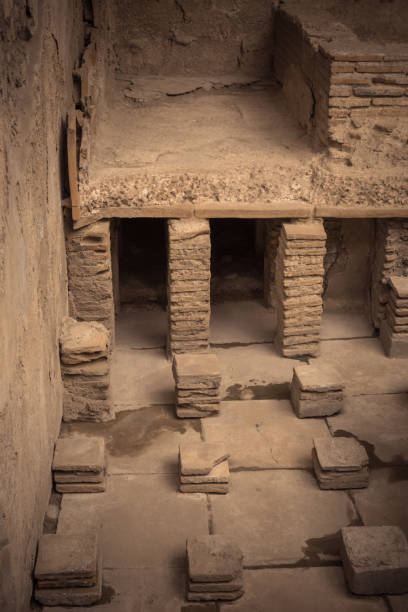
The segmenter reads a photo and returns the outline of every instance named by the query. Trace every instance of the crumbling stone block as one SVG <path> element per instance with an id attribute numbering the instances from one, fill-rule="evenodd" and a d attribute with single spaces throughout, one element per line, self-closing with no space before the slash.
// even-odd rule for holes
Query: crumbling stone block
<path id="1" fill-rule="evenodd" d="M 110 380 L 110 334 L 103 324 L 96 322 L 78 322 L 71 318 L 66 318 L 63 324 L 60 342 L 61 364 L 64 386 L 64 412 L 63 417 L 65 421 L 80 420 L 88 420 L 103 421 L 112 418 L 109 388 Z"/>
<path id="2" fill-rule="evenodd" d="M 346 527 L 341 530 L 341 553 L 346 581 L 351 591 L 358 595 L 393 594 L 399 594 L 407 592 L 408 586 L 408 543 L 404 534 L 400 528 L 395 526 L 375 526 L 373 527 Z"/>
<path id="3" fill-rule="evenodd" d="M 367 487 L 369 482 L 368 457 L 366 450 L 358 441 L 353 438 L 334 438 L 320 437 L 313 440 L 314 446 L 312 453 L 313 466 L 317 480 L 321 489 L 340 489 L 363 488 Z"/>
<path id="4" fill-rule="evenodd" d="M 276 287 L 278 324 L 276 337 L 277 345 L 284 357 L 297 357 L 307 355 L 314 356 L 318 355 L 321 318 L 323 309 L 322 302 L 326 234 L 323 225 L 320 221 L 283 224 L 279 241 L 278 255 L 276 261 Z"/>
<path id="5" fill-rule="evenodd" d="M 338 412 L 342 409 L 344 396 L 343 395 L 344 383 L 341 377 L 337 371 L 329 365 L 316 364 L 304 365 L 295 367 L 291 385 L 291 400 L 292 406 L 298 418 L 329 416 Z"/>
<path id="6" fill-rule="evenodd" d="M 173 374 L 175 379 L 176 389 L 176 408 L 177 416 L 186 418 L 191 417 L 203 417 L 218 413 L 220 405 L 220 394 L 221 376 L 216 355 L 208 353 L 203 354 L 180 354 L 175 356 L 173 362 Z"/>
<path id="7" fill-rule="evenodd" d="M 218 600 L 231 601 L 241 597 L 244 591 L 242 565 L 243 555 L 237 545 L 221 535 L 210 535 L 190 538 L 187 541 L 188 581 L 187 600 L 192 601 L 214 601 Z"/>
<path id="8" fill-rule="evenodd" d="M 54 480 L 56 490 L 61 493 L 94 492 L 103 492 L 105 488 L 105 443 L 103 438 L 93 437 L 94 438 L 80 437 L 59 438 L 56 443 L 52 469 Z"/>

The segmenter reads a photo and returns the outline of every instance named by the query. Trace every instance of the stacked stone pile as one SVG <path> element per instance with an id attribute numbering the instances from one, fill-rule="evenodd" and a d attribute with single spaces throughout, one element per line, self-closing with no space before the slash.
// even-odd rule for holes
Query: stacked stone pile
<path id="1" fill-rule="evenodd" d="M 389 298 L 386 309 L 386 319 L 381 322 L 380 331 L 380 336 L 386 355 L 390 357 L 408 357 L 408 277 L 391 276 L 389 280 L 390 291 Z"/>
<path id="2" fill-rule="evenodd" d="M 37 559 L 34 572 L 35 584 L 34 596 L 38 603 L 47 606 L 86 606 L 95 603 L 102 598 L 102 558 L 96 534 L 66 535 L 48 534 L 42 536 L 39 543 Z"/>
<path id="3" fill-rule="evenodd" d="M 278 319 L 277 336 L 277 345 L 285 357 L 314 356 L 318 355 L 320 329 L 323 307 L 322 302 L 325 248 L 326 234 L 322 223 L 317 221 L 310 223 L 285 223 L 282 227 L 276 264 L 277 315 Z"/>
<path id="4" fill-rule="evenodd" d="M 64 387 L 64 421 L 82 420 L 103 421 L 111 418 L 111 405 L 109 393 L 110 374 L 110 359 L 109 355 L 110 343 L 110 334 L 103 324 L 96 322 L 78 322 L 71 318 L 66 318 L 63 324 L 60 345 L 61 365 Z"/>
<path id="5" fill-rule="evenodd" d="M 62 493 L 84 493 L 103 492 L 105 488 L 105 443 L 103 438 L 95 437 L 90 438 L 86 437 L 58 438 L 56 444 L 52 467 L 55 486 L 56 491 Z"/>
<path id="6" fill-rule="evenodd" d="M 357 595 L 400 594 L 408 592 L 408 541 L 400 528 L 395 526 L 353 526 L 342 528 L 341 533 L 341 554 L 346 581 L 351 591 Z"/>
<path id="7" fill-rule="evenodd" d="M 209 535 L 187 539 L 188 576 L 187 597 L 188 601 L 232 601 L 242 596 L 244 592 L 242 564 L 243 558 L 242 553 L 237 545 L 221 535 Z"/>
<path id="8" fill-rule="evenodd" d="M 230 476 L 228 460 L 229 454 L 227 453 L 223 444 L 198 443 L 186 443 L 179 446 L 179 459 L 180 491 L 184 493 L 228 493 Z"/>
<path id="9" fill-rule="evenodd" d="M 321 437 L 313 439 L 314 447 L 312 451 L 312 456 L 314 471 L 320 488 L 325 490 L 332 489 L 342 489 L 365 488 L 369 485 L 369 471 L 368 467 L 369 459 L 365 448 L 358 441 L 353 438 L 332 438 Z"/>
<path id="10" fill-rule="evenodd" d="M 201 417 L 210 416 L 219 412 L 220 408 L 220 394 L 221 376 L 216 355 L 208 353 L 200 354 L 186 354 L 175 355 L 173 362 L 173 371 L 176 387 L 176 412 L 178 417 L 182 418 Z"/>
<path id="11" fill-rule="evenodd" d="M 332 367 L 326 364 L 317 364 L 305 365 L 307 364 L 294 367 L 293 377 L 291 384 L 291 400 L 292 406 L 296 414 L 299 418 L 312 417 L 320 417 L 333 415 L 341 410 L 343 406 L 344 396 L 344 383 L 338 372 Z"/>
<path id="12" fill-rule="evenodd" d="M 182 219 L 178 220 L 170 220 L 168 226 L 168 313 L 169 319 L 168 354 L 187 352 L 191 353 L 208 351 L 209 346 L 210 294 L 210 257 L 211 249 L 209 224 L 207 220 L 195 219 Z"/>

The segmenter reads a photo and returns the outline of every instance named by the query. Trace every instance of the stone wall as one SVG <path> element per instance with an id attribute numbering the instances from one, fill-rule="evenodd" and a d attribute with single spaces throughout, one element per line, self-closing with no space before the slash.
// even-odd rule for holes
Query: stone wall
<path id="1" fill-rule="evenodd" d="M 9 571 L 1 565 L 0 598 L 2 612 L 28 612 L 31 593 L 31 577 L 37 541 L 40 534 L 51 487 L 51 461 L 54 443 L 59 431 L 62 411 L 62 391 L 58 341 L 62 319 L 67 313 L 66 267 L 62 218 L 62 200 L 68 195 L 65 189 L 65 118 L 73 98 L 72 70 L 79 58 L 84 44 L 83 6 L 79 0 L 42 1 L 4 0 L 0 4 L 0 333 L 1 340 L 0 357 L 1 380 L 0 405 L 0 518 L 3 525 L 0 537 L 1 563 L 7 555 Z M 9 545 L 3 547 L 6 538 Z"/>
<path id="2" fill-rule="evenodd" d="M 206 76 L 241 72 L 248 74 L 268 74 L 271 68 L 273 21 L 273 6 L 277 4 L 276 0 L 178 0 L 140 0 L 136 3 L 132 0 L 113 1 L 115 12 L 115 49 L 118 61 L 118 69 L 123 73 L 133 74 L 168 75 L 181 74 Z"/>

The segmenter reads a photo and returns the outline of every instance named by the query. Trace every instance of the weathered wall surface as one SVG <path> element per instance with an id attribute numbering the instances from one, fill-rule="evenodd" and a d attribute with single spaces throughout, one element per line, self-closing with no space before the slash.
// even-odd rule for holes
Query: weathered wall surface
<path id="1" fill-rule="evenodd" d="M 338 220 L 324 222 L 327 235 L 327 248 L 325 260 L 325 267 L 326 273 L 325 280 L 324 303 L 325 309 L 340 309 L 344 311 L 363 311 L 369 314 L 370 286 L 372 271 L 372 263 L 375 240 L 374 235 L 376 223 L 372 220 Z"/>
<path id="2" fill-rule="evenodd" d="M 116 49 L 120 70 L 125 73 L 138 74 L 177 74 L 206 75 L 231 74 L 240 70 L 247 74 L 267 74 L 271 71 L 272 55 L 273 8 L 277 0 L 155 0 L 138 0 L 120 0 L 113 2 L 116 12 Z"/>
<path id="3" fill-rule="evenodd" d="M 58 341 L 62 317 L 67 313 L 66 271 L 61 202 L 65 194 L 63 189 L 64 145 L 63 126 L 67 110 L 72 103 L 72 70 L 81 52 L 84 36 L 82 5 L 81 0 L 3 0 L 0 4 L 0 346 L 1 387 L 0 392 L 0 507 L 4 516 L 0 552 L 8 540 L 6 556 L 1 558 L 0 605 L 2 612 L 28 612 L 31 592 L 31 573 L 36 547 L 50 491 L 50 467 L 54 442 L 59 430 L 62 410 L 62 393 Z"/>

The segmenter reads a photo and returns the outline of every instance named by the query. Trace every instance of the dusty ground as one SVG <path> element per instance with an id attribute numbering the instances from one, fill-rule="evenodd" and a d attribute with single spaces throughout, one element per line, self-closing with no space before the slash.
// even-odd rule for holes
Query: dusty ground
<path id="1" fill-rule="evenodd" d="M 64 434 L 104 435 L 108 447 L 108 491 L 98 495 L 64 495 L 58 532 L 76 531 L 100 523 L 104 560 L 104 601 L 93 609 L 103 612 L 174 612 L 194 610 L 184 602 L 185 574 L 185 540 L 188 535 L 206 533 L 225 533 L 237 539 L 244 553 L 246 595 L 231 606 L 223 605 L 219 609 L 249 612 L 290 611 L 327 612 L 328 606 L 336 612 L 400 612 L 407 607 L 407 598 L 355 597 L 347 593 L 338 554 L 338 531 L 343 525 L 393 523 L 401 526 L 408 535 L 406 504 L 408 493 L 408 400 L 405 362 L 386 358 L 368 323 L 358 313 L 340 317 L 335 312 L 324 317 L 321 360 L 334 362 L 346 380 L 346 405 L 342 414 L 326 419 L 297 420 L 288 401 L 289 382 L 295 361 L 279 358 L 273 348 L 273 314 L 255 302 L 215 306 L 212 324 L 212 345 L 220 360 L 223 376 L 223 403 L 220 417 L 200 420 L 176 420 L 173 408 L 173 383 L 164 353 L 165 313 L 159 309 L 125 311 L 118 322 L 117 345 L 114 358 L 113 391 L 119 414 L 114 422 L 107 424 L 79 424 L 64 426 Z M 353 435 L 364 443 L 371 457 L 372 474 L 369 488 L 358 492 L 320 491 L 312 474 L 310 455 L 313 436 Z M 177 454 L 180 441 L 225 440 L 231 451 L 232 485 L 228 496 L 194 494 L 184 495 L 177 492 Z M 216 607 L 206 606 L 196 609 L 214 611 Z"/>

